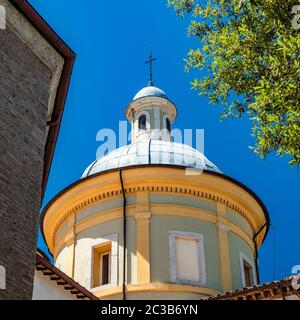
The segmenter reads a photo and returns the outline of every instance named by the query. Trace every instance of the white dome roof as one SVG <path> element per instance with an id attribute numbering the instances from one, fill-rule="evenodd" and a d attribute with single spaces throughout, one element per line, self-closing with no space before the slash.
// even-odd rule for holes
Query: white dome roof
<path id="1" fill-rule="evenodd" d="M 132 166 L 145 165 L 172 165 L 211 171 L 221 173 L 223 173 L 200 152 L 190 146 L 179 143 L 150 139 L 143 139 L 135 143 L 119 148 L 100 158 L 93 162 L 85 171 L 82 176 L 82 178 L 104 171 Z"/>
<path id="2" fill-rule="evenodd" d="M 138 92 L 133 99 L 133 101 L 143 97 L 153 96 L 165 98 L 167 99 L 167 96 L 165 92 L 159 88 L 158 88 L 154 86 L 149 86 L 145 87 Z"/>

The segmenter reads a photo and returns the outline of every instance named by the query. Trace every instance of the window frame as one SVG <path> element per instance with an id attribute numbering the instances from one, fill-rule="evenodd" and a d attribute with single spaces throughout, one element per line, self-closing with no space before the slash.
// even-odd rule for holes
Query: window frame
<path id="1" fill-rule="evenodd" d="M 174 230 L 169 230 L 169 252 L 170 274 L 171 282 L 174 283 L 194 285 L 205 287 L 207 282 L 206 271 L 205 251 L 204 244 L 204 238 L 203 234 L 191 232 L 182 231 Z M 180 238 L 190 240 L 197 240 L 198 242 L 199 274 L 199 280 L 195 281 L 187 279 L 181 279 L 177 277 L 177 269 L 176 248 L 176 238 Z"/>
<path id="2" fill-rule="evenodd" d="M 171 133 L 172 130 L 171 121 L 169 118 L 170 117 L 165 117 L 165 127 L 168 132 Z M 168 129 L 168 125 L 169 123 L 169 127 Z"/>
<path id="3" fill-rule="evenodd" d="M 150 115 L 148 111 L 140 111 L 136 116 L 136 122 L 137 134 L 146 133 L 144 132 L 149 133 L 151 128 L 150 127 Z M 146 124 L 145 129 L 140 129 L 139 126 L 139 120 L 141 116 L 145 116 L 146 118 Z"/>
<path id="4" fill-rule="evenodd" d="M 100 259 L 99 268 L 100 270 L 98 271 L 101 271 L 99 279 L 100 286 L 106 285 L 110 284 L 111 278 L 111 250 L 109 251 L 107 251 L 100 253 Z M 108 282 L 104 284 L 103 281 L 103 257 L 105 256 L 108 255 Z"/>
<path id="5" fill-rule="evenodd" d="M 256 285 L 257 283 L 256 269 L 254 264 L 248 256 L 243 253 L 244 252 L 239 251 L 240 263 L 240 271 L 241 275 L 242 285 L 243 288 L 247 287 L 246 283 L 245 268 L 244 270 L 245 263 L 250 267 L 251 271 L 250 277 L 252 284 L 251 282 L 250 287 Z"/>
<path id="6" fill-rule="evenodd" d="M 105 242 L 95 246 L 93 246 L 92 251 L 92 279 L 91 284 L 93 289 L 94 288 L 101 287 L 110 285 L 111 280 L 112 276 L 111 275 L 112 245 L 111 241 L 107 241 Z M 108 283 L 103 284 L 102 273 L 103 275 L 102 268 L 102 257 L 107 254 L 109 254 L 109 259 L 108 264 L 109 268 L 108 273 Z"/>
<path id="7" fill-rule="evenodd" d="M 167 131 L 169 135 L 170 133 L 171 135 L 172 129 L 172 122 L 170 117 L 168 113 L 167 115 L 166 112 L 163 116 L 162 125 L 163 123 L 163 129 Z M 167 119 L 169 120 L 170 126 L 170 132 L 167 128 Z"/>
<path id="8" fill-rule="evenodd" d="M 90 242 L 90 250 L 88 250 L 87 261 L 88 261 L 87 268 L 88 276 L 86 280 L 86 287 L 93 292 L 107 288 L 114 287 L 118 285 L 118 256 L 119 252 L 118 243 L 118 234 L 112 234 L 94 240 Z M 110 283 L 105 285 L 100 285 L 96 287 L 94 285 L 94 250 L 95 248 L 107 245 L 109 243 L 111 243 L 110 269 Z"/>
<path id="9" fill-rule="evenodd" d="M 138 118 L 138 125 L 139 131 L 146 131 L 147 127 L 147 118 L 145 114 L 141 114 Z M 142 117 L 144 121 L 143 128 L 141 128 L 141 121 Z"/>

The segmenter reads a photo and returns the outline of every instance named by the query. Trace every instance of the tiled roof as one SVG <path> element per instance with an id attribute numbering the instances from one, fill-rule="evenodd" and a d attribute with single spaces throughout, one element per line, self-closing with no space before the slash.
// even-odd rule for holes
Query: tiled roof
<path id="1" fill-rule="evenodd" d="M 288 297 L 295 296 L 300 300 L 300 288 L 296 288 L 295 285 L 300 285 L 300 280 L 292 276 L 290 277 L 280 280 L 244 288 L 211 297 L 204 299 L 211 300 L 257 300 L 280 299 L 284 300 Z"/>
<path id="2" fill-rule="evenodd" d="M 55 281 L 58 286 L 62 286 L 66 290 L 77 297 L 77 299 L 84 300 L 100 300 L 89 291 L 76 282 L 71 278 L 50 263 L 51 262 L 42 255 L 44 254 L 39 251 L 36 256 L 36 270 L 43 272 L 44 275 L 49 277 L 53 281 Z"/>

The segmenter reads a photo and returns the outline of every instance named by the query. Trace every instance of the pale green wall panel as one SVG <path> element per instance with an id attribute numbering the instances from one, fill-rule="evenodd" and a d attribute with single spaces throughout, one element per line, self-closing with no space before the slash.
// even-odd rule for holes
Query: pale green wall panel
<path id="1" fill-rule="evenodd" d="M 151 282 L 163 282 L 170 283 L 169 247 L 169 237 L 168 230 L 174 230 L 199 233 L 203 234 L 204 238 L 207 282 L 207 287 L 217 290 L 220 290 L 220 280 L 219 257 L 216 228 L 214 224 L 186 217 L 166 216 L 158 216 L 152 215 L 150 224 L 151 254 Z"/>
<path id="2" fill-rule="evenodd" d="M 121 219 L 117 219 L 119 220 L 115 220 L 101 224 L 96 225 L 83 231 L 77 236 L 77 240 L 88 238 L 97 239 L 108 235 L 115 234 L 117 233 L 119 237 L 119 244 L 123 246 L 123 220 Z"/>
<path id="3" fill-rule="evenodd" d="M 253 235 L 252 229 L 251 228 L 249 224 L 246 219 L 239 214 L 231 210 L 227 209 L 226 214 L 226 216 L 234 222 L 236 223 L 243 228 L 245 232 L 252 237 Z"/>
<path id="4" fill-rule="evenodd" d="M 113 198 L 106 200 L 104 200 L 91 206 L 86 208 L 79 212 L 76 216 L 76 221 L 78 222 L 90 217 L 98 213 L 103 212 L 117 208 L 123 208 L 123 197 L 121 196 L 119 197 Z M 126 195 L 127 206 L 134 205 L 136 202 L 136 195 L 132 194 L 133 195 Z"/>
<path id="5" fill-rule="evenodd" d="M 135 218 L 131 217 L 127 217 L 126 227 L 127 231 L 127 245 L 126 243 L 127 249 L 127 258 L 128 262 L 127 267 L 127 284 L 131 284 L 136 282 L 136 234 L 136 222 Z"/>
<path id="6" fill-rule="evenodd" d="M 182 196 L 170 194 L 149 193 L 149 199 L 150 203 L 162 204 L 166 204 L 181 205 L 199 208 L 210 211 L 216 213 L 217 210 L 215 202 L 197 198 L 192 196 Z"/>

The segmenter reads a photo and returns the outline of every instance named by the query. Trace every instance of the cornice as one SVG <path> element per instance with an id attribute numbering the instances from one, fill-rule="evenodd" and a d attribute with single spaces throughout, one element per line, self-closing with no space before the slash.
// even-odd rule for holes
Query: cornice
<path id="1" fill-rule="evenodd" d="M 225 197 L 222 197 L 211 192 L 198 190 L 193 189 L 193 188 L 175 187 L 167 185 L 163 186 L 161 185 L 146 185 L 141 186 L 126 187 L 125 192 L 127 195 L 135 193 L 144 192 L 155 192 L 160 193 L 179 194 L 187 196 L 191 196 L 203 199 L 214 201 L 223 204 L 245 218 L 249 224 L 253 232 L 255 232 L 257 226 L 254 225 L 254 221 L 250 218 L 251 216 L 245 209 Z M 61 226 L 71 215 L 76 214 L 82 210 L 94 204 L 99 203 L 103 200 L 111 199 L 122 195 L 122 190 L 120 189 L 118 190 L 114 190 L 108 191 L 94 195 L 76 204 L 62 214 L 61 218 L 57 222 L 52 225 L 52 238 L 51 243 L 48 244 L 50 248 L 54 248 L 55 244 L 55 240 L 56 234 Z"/>

